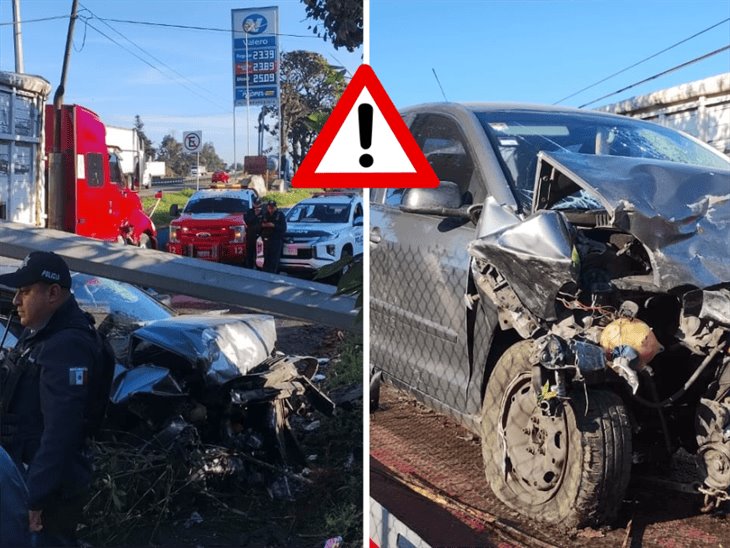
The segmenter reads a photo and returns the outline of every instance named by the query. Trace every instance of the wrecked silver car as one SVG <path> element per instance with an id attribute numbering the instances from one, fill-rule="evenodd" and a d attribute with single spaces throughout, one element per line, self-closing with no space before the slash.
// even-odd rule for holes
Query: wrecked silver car
<path id="1" fill-rule="evenodd" d="M 99 331 L 111 344 L 117 361 L 104 430 L 130 433 L 143 442 L 154 441 L 162 445 L 180 440 L 184 431 L 194 431 L 196 438 L 242 451 L 267 463 L 304 466 L 305 460 L 287 423 L 290 412 L 297 409 L 296 399 L 300 397 L 324 414 L 332 415 L 334 404 L 309 381 L 318 369 L 318 360 L 312 357 L 284 355 L 276 350 L 277 337 L 274 317 L 262 314 L 223 314 L 219 311 L 209 314 L 179 315 L 144 291 L 130 284 L 81 273 L 72 273 L 72 290 L 81 308 L 93 316 Z M 0 291 L 0 310 L 7 326 L 2 342 L 3 349 L 14 346 L 22 330 L 15 316 L 11 316 L 13 291 Z"/>
<path id="2" fill-rule="evenodd" d="M 290 399 L 305 395 L 315 407 L 330 416 L 335 405 L 308 380 L 317 371 L 318 361 L 311 357 L 289 357 L 275 351 L 276 333 L 273 316 L 258 314 L 241 315 L 186 315 L 150 322 L 131 332 L 126 367 L 118 366 L 111 390 L 111 420 L 125 420 L 124 429 L 166 436 L 165 432 L 176 433 L 184 424 L 196 428 L 202 439 L 249 452 L 266 462 L 304 465 L 304 459 L 289 428 L 287 418 L 292 405 Z M 128 412 L 140 420 L 129 423 Z"/>
<path id="3" fill-rule="evenodd" d="M 406 109 L 402 115 L 442 183 L 435 189 L 382 189 L 371 194 L 371 358 L 376 380 L 382 376 L 481 436 L 486 478 L 500 501 L 530 517 L 569 526 L 606 524 L 617 515 L 635 464 L 656 467 L 682 448 L 697 456 L 705 471 L 701 488 L 707 510 L 730 497 L 730 160 L 692 137 L 646 122 L 612 115 L 550 107 L 437 104 Z"/>

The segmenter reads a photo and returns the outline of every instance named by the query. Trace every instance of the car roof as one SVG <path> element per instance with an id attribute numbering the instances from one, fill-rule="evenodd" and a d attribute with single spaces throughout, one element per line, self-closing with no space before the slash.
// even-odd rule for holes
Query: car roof
<path id="1" fill-rule="evenodd" d="M 348 193 L 329 193 L 326 195 L 315 195 L 300 201 L 299 203 L 312 204 L 322 203 L 329 204 L 338 204 L 358 202 L 362 200 L 360 195 Z"/>
<path id="2" fill-rule="evenodd" d="M 509 112 L 533 112 L 569 114 L 626 120 L 626 116 L 619 115 L 587 109 L 582 109 L 571 107 L 528 103 L 506 102 L 465 102 L 461 103 L 451 102 L 442 102 L 438 103 L 424 103 L 406 107 L 400 110 L 401 114 L 424 112 L 469 112 L 473 113 L 484 112 L 490 113 Z"/>

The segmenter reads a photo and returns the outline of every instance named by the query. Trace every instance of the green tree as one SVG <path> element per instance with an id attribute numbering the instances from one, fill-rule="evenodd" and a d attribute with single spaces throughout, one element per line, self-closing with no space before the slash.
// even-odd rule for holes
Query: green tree
<path id="1" fill-rule="evenodd" d="M 157 160 L 165 162 L 166 168 L 169 173 L 174 176 L 184 176 L 188 174 L 190 169 L 190 165 L 183 150 L 182 144 L 175 139 L 170 133 L 163 137 L 157 152 Z"/>
<path id="2" fill-rule="evenodd" d="M 330 66 L 322 55 L 312 52 L 298 50 L 283 53 L 281 64 L 281 100 L 282 120 L 272 124 L 266 124 L 266 129 L 276 136 L 280 131 L 285 137 L 282 141 L 281 157 L 291 156 L 295 171 L 309 150 L 323 123 L 327 118 L 345 88 L 344 70 Z M 275 118 L 277 113 L 274 108 L 266 107 L 266 115 Z"/>
<path id="3" fill-rule="evenodd" d="M 343 47 L 352 52 L 363 44 L 363 0 L 302 0 L 308 18 L 314 22 L 307 27 L 322 39 L 331 41 L 336 50 Z"/>
<path id="4" fill-rule="evenodd" d="M 149 161 L 155 159 L 156 150 L 151 140 L 148 138 L 143 130 L 144 124 L 141 119 L 140 115 L 135 115 L 134 127 L 137 131 L 140 141 L 144 148 L 145 152 L 145 159 Z"/>
<path id="5" fill-rule="evenodd" d="M 209 172 L 221 169 L 225 169 L 226 165 L 224 161 L 218 156 L 212 143 L 208 142 L 209 143 L 204 143 L 200 151 L 199 156 L 200 165 L 204 165 Z M 190 156 L 191 165 L 195 165 L 196 157 L 195 153 L 191 153 Z"/>
<path id="6" fill-rule="evenodd" d="M 192 167 L 195 166 L 198 159 L 198 153 L 189 153 L 185 152 L 182 143 L 178 142 L 171 134 L 167 134 L 163 138 L 157 154 L 157 160 L 166 162 L 166 168 L 173 176 L 184 177 L 189 175 Z M 213 171 L 219 169 L 225 169 L 226 165 L 224 161 L 219 157 L 212 143 L 208 142 L 203 144 L 199 153 L 199 165 L 205 166 L 208 171 Z"/>

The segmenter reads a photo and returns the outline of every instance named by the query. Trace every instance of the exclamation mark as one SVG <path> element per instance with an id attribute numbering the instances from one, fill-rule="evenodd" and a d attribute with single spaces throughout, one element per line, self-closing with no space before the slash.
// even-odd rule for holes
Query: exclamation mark
<path id="1" fill-rule="evenodd" d="M 362 148 L 366 150 L 369 149 L 372 143 L 372 134 L 373 108 L 370 104 L 364 103 L 359 105 L 358 110 L 359 129 L 360 143 Z M 365 153 L 360 156 L 359 160 L 360 166 L 367 168 L 373 165 L 374 160 L 370 154 Z"/>

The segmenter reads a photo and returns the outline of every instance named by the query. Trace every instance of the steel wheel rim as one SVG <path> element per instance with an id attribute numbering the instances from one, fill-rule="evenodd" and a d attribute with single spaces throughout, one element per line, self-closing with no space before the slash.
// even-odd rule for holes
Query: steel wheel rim
<path id="1" fill-rule="evenodd" d="M 564 479 L 568 458 L 568 428 L 566 415 L 561 409 L 552 417 L 544 416 L 536 400 L 532 386 L 531 377 L 528 373 L 519 376 L 511 382 L 504 394 L 500 406 L 498 427 L 502 445 L 501 462 L 505 483 L 515 495 L 529 504 L 542 504 L 554 497 L 559 490 Z"/>

